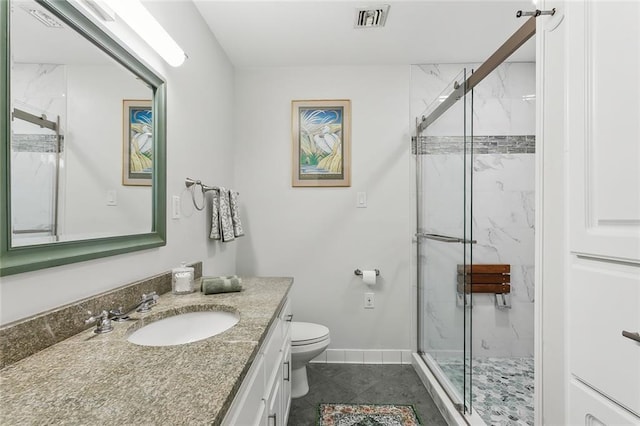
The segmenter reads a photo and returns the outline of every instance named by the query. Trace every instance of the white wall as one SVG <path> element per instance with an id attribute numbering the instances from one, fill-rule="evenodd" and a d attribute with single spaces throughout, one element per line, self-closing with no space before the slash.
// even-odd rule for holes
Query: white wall
<path id="1" fill-rule="evenodd" d="M 65 147 L 65 158 L 63 171 L 66 181 L 63 186 L 63 223 L 62 232 L 66 240 L 86 237 L 142 233 L 149 232 L 151 228 L 152 193 L 150 186 L 124 186 L 122 177 L 123 137 L 123 99 L 149 100 L 153 97 L 150 88 L 121 66 L 114 63 L 95 65 L 67 65 L 67 122 L 63 130 Z M 115 206 L 107 206 L 107 191 L 115 191 L 117 202 Z"/>
<path id="2" fill-rule="evenodd" d="M 139 54 L 166 78 L 168 93 L 167 143 L 168 167 L 167 179 L 168 205 L 172 194 L 182 194 L 184 187 L 184 177 L 189 176 L 200 179 L 209 184 L 233 186 L 233 139 L 232 116 L 234 73 L 233 67 L 192 4 L 188 2 L 149 2 L 147 7 L 190 56 L 182 67 L 172 69 L 150 51 Z M 225 246 L 209 241 L 206 231 L 206 218 L 202 211 L 178 220 L 167 219 L 167 246 L 159 248 L 4 277 L 0 284 L 0 319 L 3 324 L 126 284 L 132 281 L 168 270 L 183 261 L 204 260 L 204 274 L 225 274 L 235 272 L 235 242 Z M 188 206 L 191 200 L 183 199 L 183 205 Z"/>
<path id="3" fill-rule="evenodd" d="M 324 323 L 331 331 L 331 349 L 411 349 L 413 330 L 410 257 L 412 223 L 409 110 L 409 66 L 366 67 L 312 67 L 238 70 L 236 77 L 236 170 L 235 182 L 244 204 L 242 215 L 247 235 L 238 241 L 238 272 L 244 274 L 294 276 L 295 284 L 292 293 L 294 320 Z M 302 99 L 350 99 L 352 103 L 352 186 L 348 188 L 292 188 L 291 183 L 291 101 Z M 354 273 L 355 268 L 381 270 L 379 285 L 371 291 Z M 363 309 L 364 295 L 368 290 L 375 293 L 376 309 Z M 356 208 L 356 192 L 367 192 L 368 208 Z"/>
<path id="4" fill-rule="evenodd" d="M 540 138 L 538 145 L 541 149 L 538 154 L 537 185 L 539 189 L 537 205 L 544 207 L 536 219 L 540 231 L 537 237 L 539 250 L 536 259 L 539 285 L 536 292 L 539 302 L 536 325 L 538 324 L 536 358 L 537 379 L 535 386 L 539 404 L 536 408 L 536 422 L 542 424 L 568 424 L 568 376 L 567 325 L 568 300 L 565 284 L 568 280 L 567 272 L 568 208 L 566 203 L 567 173 L 566 109 L 566 81 L 569 77 L 566 73 L 566 37 L 568 18 L 565 14 L 565 1 L 544 1 L 539 7 L 544 10 L 556 7 L 560 13 L 559 17 L 564 18 L 556 29 L 549 25 L 557 21 L 537 21 L 536 43 L 538 63 L 538 94 L 541 105 L 539 110 L 538 131 Z"/>

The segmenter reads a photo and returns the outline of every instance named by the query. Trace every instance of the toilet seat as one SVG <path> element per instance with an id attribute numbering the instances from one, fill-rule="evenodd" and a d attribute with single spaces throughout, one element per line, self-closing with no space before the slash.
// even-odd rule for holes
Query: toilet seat
<path id="1" fill-rule="evenodd" d="M 291 327 L 291 334 L 292 332 L 291 343 L 292 346 L 301 346 L 310 345 L 324 341 L 329 338 L 329 329 L 326 327 L 318 324 L 303 322 L 292 322 Z"/>

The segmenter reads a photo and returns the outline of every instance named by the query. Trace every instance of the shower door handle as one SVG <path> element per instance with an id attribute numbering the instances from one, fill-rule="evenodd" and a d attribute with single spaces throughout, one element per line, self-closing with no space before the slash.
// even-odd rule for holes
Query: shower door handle
<path id="1" fill-rule="evenodd" d="M 435 240 L 437 241 L 449 243 L 462 243 L 475 244 L 478 242 L 475 240 L 470 240 L 461 238 L 442 235 L 438 234 L 426 233 L 417 233 L 416 236 L 418 237 Z"/>

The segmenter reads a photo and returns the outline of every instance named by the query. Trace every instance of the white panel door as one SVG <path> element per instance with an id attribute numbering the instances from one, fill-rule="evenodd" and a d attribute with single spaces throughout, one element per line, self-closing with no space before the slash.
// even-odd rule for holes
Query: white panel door
<path id="1" fill-rule="evenodd" d="M 640 261 L 640 1 L 571 1 L 566 3 L 568 25 L 567 50 L 568 122 L 570 185 L 569 190 L 571 231 L 570 249 L 575 253 L 635 262 Z"/>
<path id="2" fill-rule="evenodd" d="M 569 367 L 572 376 L 597 391 L 602 401 L 611 401 L 622 410 L 640 416 L 640 343 L 622 335 L 624 331 L 636 334 L 640 329 L 640 1 L 597 1 L 566 1 L 567 36 L 566 43 L 566 133 L 568 145 L 568 186 L 565 190 L 569 205 L 568 301 Z M 587 413 L 570 417 L 573 424 L 596 424 L 589 399 L 581 398 L 582 393 L 570 391 L 568 413 Z"/>

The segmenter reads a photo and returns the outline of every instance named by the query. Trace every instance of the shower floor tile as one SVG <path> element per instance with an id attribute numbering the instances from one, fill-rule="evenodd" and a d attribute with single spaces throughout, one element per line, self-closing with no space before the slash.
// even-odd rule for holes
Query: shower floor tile
<path id="1" fill-rule="evenodd" d="M 472 367 L 473 407 L 488 425 L 503 426 L 529 426 L 534 424 L 534 408 L 533 404 L 534 386 L 534 358 L 474 358 Z M 449 358 L 436 360 L 439 366 L 456 388 L 462 389 L 463 383 L 462 359 Z"/>

